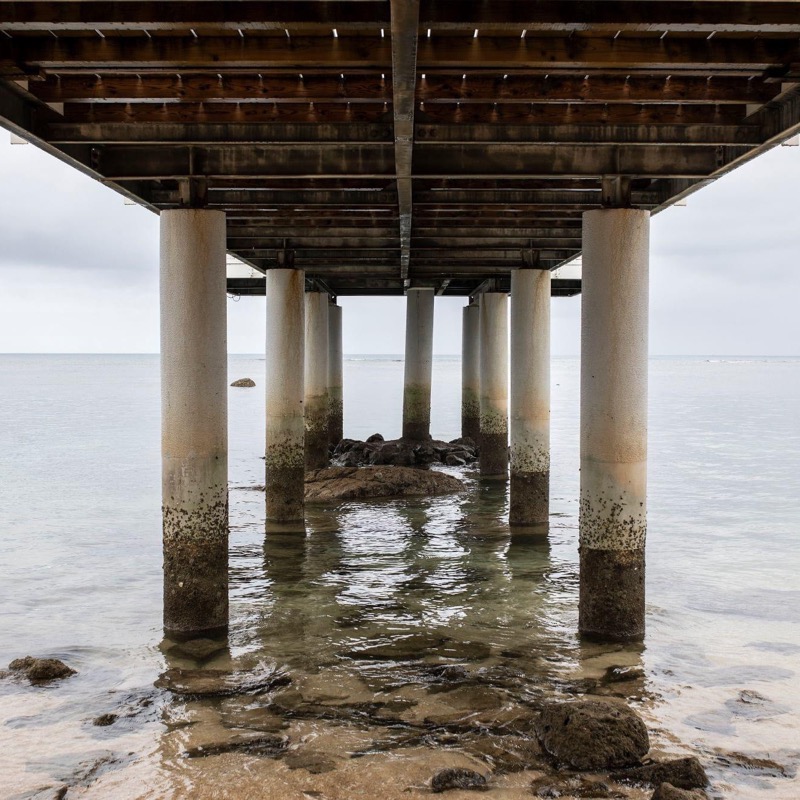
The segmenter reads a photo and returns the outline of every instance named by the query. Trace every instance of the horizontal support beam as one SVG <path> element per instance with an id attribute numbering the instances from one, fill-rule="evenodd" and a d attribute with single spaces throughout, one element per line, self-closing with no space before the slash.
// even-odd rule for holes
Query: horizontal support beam
<path id="1" fill-rule="evenodd" d="M 289 176 L 298 178 L 335 177 L 383 178 L 395 175 L 394 153 L 389 145 L 269 145 L 192 147 L 180 145 L 157 147 L 118 145 L 63 145 L 63 152 L 89 165 L 111 180 L 178 179 L 190 177 L 252 177 Z M 550 178 L 626 175 L 634 177 L 707 177 L 727 161 L 747 152 L 745 148 L 700 146 L 692 147 L 665 146 L 657 148 L 628 145 L 451 144 L 447 147 L 418 144 L 414 149 L 412 177 L 458 178 L 463 177 L 504 178 L 523 174 L 531 177 Z"/>
<path id="2" fill-rule="evenodd" d="M 87 142 L 133 144 L 173 143 L 207 145 L 224 142 L 265 144 L 288 142 L 304 143 L 341 142 L 368 143 L 392 140 L 392 125 L 382 123 L 229 123 L 55 122 L 45 127 L 44 132 L 49 141 L 62 144 Z M 759 126 L 740 124 L 584 124 L 439 124 L 417 123 L 415 127 L 415 139 L 421 143 L 452 142 L 473 143 L 509 142 L 553 144 L 563 143 L 648 144 L 712 144 L 756 145 L 761 143 Z"/>
<path id="3" fill-rule="evenodd" d="M 737 2 L 733 0 L 694 2 L 687 0 L 605 0 L 601 3 L 585 3 L 577 9 L 556 0 L 540 0 L 532 7 L 514 0 L 494 0 L 489 4 L 475 0 L 433 0 L 424 6 L 420 21 L 420 28 L 433 27 L 437 30 L 468 30 L 477 25 L 489 26 L 493 30 L 525 28 L 530 31 L 692 31 L 732 31 L 767 33 L 799 32 L 796 4 L 792 2 Z M 253 0 L 167 4 L 147 0 L 135 3 L 101 2 L 50 2 L 6 2 L 0 8 L 0 30 L 22 30 L 125 31 L 146 29 L 152 31 L 192 28 L 196 30 L 258 31 L 290 27 L 295 30 L 312 30 L 321 26 L 337 26 L 345 31 L 350 26 L 389 24 L 386 2 L 257 2 Z"/>
<path id="4" fill-rule="evenodd" d="M 296 37 L 280 34 L 243 36 L 110 37 L 88 36 L 55 38 L 49 35 L 0 39 L 0 69 L 15 73 L 23 66 L 55 71 L 76 66 L 99 73 L 112 69 L 166 69 L 178 71 L 185 67 L 202 67 L 211 70 L 216 64 L 259 70 L 287 67 L 302 71 L 303 67 L 333 68 L 345 72 L 351 67 L 370 67 L 381 73 L 391 71 L 391 42 L 378 36 Z M 577 69 L 614 68 L 680 69 L 701 66 L 705 69 L 733 67 L 758 73 L 769 68 L 800 62 L 800 48 L 795 34 L 784 39 L 715 37 L 711 39 L 670 36 L 663 38 L 622 36 L 615 38 L 578 34 L 567 37 L 529 36 L 522 39 L 518 33 L 511 36 L 453 36 L 419 39 L 417 64 L 420 72 L 438 68 L 471 69 Z"/>

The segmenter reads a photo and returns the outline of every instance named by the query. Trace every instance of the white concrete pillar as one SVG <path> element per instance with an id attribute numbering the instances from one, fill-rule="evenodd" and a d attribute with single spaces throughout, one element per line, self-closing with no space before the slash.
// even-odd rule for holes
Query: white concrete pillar
<path id="1" fill-rule="evenodd" d="M 480 440 L 480 364 L 479 360 L 480 346 L 480 326 L 479 295 L 473 303 L 464 307 L 462 321 L 462 387 L 461 436 L 472 439 L 477 445 Z"/>
<path id="2" fill-rule="evenodd" d="M 430 288 L 413 288 L 407 290 L 407 306 L 404 373 L 403 421 L 402 437 L 414 440 L 430 440 L 430 419 L 433 337 L 434 307 L 434 290 Z"/>
<path id="3" fill-rule="evenodd" d="M 644 637 L 645 583 L 648 331 L 649 211 L 630 209 L 606 209 L 586 212 L 583 218 L 581 405 L 580 586 L 579 630 L 586 637 L 637 641 Z"/>
<path id="4" fill-rule="evenodd" d="M 536 269 L 519 269 L 511 272 L 511 390 L 510 413 L 511 456 L 510 505 L 509 521 L 511 525 L 535 525 L 549 522 L 550 432 L 550 327 L 551 271 Z"/>
<path id="5" fill-rule="evenodd" d="M 329 427 L 328 423 L 329 407 L 328 376 L 329 342 L 329 300 L 326 292 L 306 292 L 305 305 L 306 309 L 305 326 L 305 464 L 307 470 L 323 468 L 329 464 Z"/>
<path id="6" fill-rule="evenodd" d="M 305 330 L 305 277 L 302 269 L 268 269 L 266 280 L 267 317 L 266 338 L 266 446 L 265 450 L 266 488 L 266 519 L 277 522 L 295 522 L 303 520 L 305 460 L 304 449 L 304 352 Z"/>
<path id="7" fill-rule="evenodd" d="M 185 639 L 225 633 L 228 623 L 227 359 L 226 320 L 226 221 L 224 212 L 201 209 L 162 210 L 160 218 L 160 288 L 161 334 L 163 552 L 164 564 L 164 629 L 170 638 Z"/>
<path id="8" fill-rule="evenodd" d="M 479 457 L 480 473 L 482 477 L 507 478 L 508 474 L 508 303 L 506 293 L 487 292 L 482 294 L 480 305 L 480 453 Z"/>
<path id="9" fill-rule="evenodd" d="M 334 445 L 338 444 L 343 437 L 343 361 L 342 338 L 342 307 L 332 303 L 328 308 L 329 320 L 329 350 L 328 373 L 329 408 L 329 442 Z"/>

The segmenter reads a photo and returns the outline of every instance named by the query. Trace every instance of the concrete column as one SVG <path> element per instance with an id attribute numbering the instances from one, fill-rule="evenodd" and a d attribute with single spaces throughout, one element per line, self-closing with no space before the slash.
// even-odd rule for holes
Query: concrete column
<path id="1" fill-rule="evenodd" d="M 307 292 L 305 300 L 306 315 L 305 321 L 305 464 L 307 471 L 326 467 L 329 463 L 329 426 L 328 422 L 329 408 L 328 375 L 329 343 L 329 300 L 326 292 Z"/>
<path id="2" fill-rule="evenodd" d="M 162 210 L 160 218 L 160 287 L 161 333 L 163 550 L 164 589 L 164 630 L 171 638 L 186 639 L 223 634 L 228 627 L 227 364 L 226 319 L 226 221 L 224 212 L 201 209 Z"/>
<path id="3" fill-rule="evenodd" d="M 640 640 L 644 637 L 646 502 L 649 212 L 635 209 L 603 209 L 583 214 L 583 249 L 581 399 L 580 588 L 579 631 L 587 637 L 620 640 Z"/>
<path id="4" fill-rule="evenodd" d="M 463 308 L 462 323 L 462 413 L 461 436 L 471 438 L 477 444 L 480 440 L 480 365 L 479 361 L 480 345 L 480 322 L 479 295 L 475 302 Z"/>
<path id="5" fill-rule="evenodd" d="M 343 362 L 342 339 L 342 307 L 332 304 L 328 307 L 329 321 L 329 350 L 328 373 L 329 409 L 329 442 L 334 445 L 338 444 L 343 437 Z"/>
<path id="6" fill-rule="evenodd" d="M 483 294 L 480 303 L 480 473 L 483 477 L 507 478 L 508 473 L 508 303 L 506 293 L 493 292 Z"/>
<path id="7" fill-rule="evenodd" d="M 266 487 L 266 519 L 277 522 L 294 522 L 303 520 L 305 459 L 304 452 L 304 407 L 305 278 L 303 270 L 287 269 L 269 269 L 266 278 L 267 319 L 266 336 L 266 447 L 265 451 Z"/>
<path id="8" fill-rule="evenodd" d="M 430 288 L 407 289 L 407 304 L 402 437 L 418 441 L 430 439 L 430 417 L 434 307 L 434 290 Z"/>
<path id="9" fill-rule="evenodd" d="M 533 525 L 549 522 L 550 420 L 550 316 L 551 274 L 549 270 L 519 269 L 511 272 L 511 400 L 510 404 L 511 436 L 510 525 Z"/>

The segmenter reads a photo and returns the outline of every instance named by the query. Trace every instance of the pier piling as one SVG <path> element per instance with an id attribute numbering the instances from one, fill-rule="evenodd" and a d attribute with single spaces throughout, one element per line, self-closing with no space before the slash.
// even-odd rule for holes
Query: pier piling
<path id="1" fill-rule="evenodd" d="M 323 468 L 329 464 L 329 394 L 328 387 L 329 367 L 329 299 L 327 293 L 312 291 L 306 293 L 305 304 L 306 311 L 305 324 L 305 397 L 304 402 L 305 424 L 305 465 L 308 470 Z"/>
<path id="2" fill-rule="evenodd" d="M 339 443 L 343 437 L 343 360 L 342 337 L 342 308 L 333 302 L 328 307 L 329 323 L 328 391 L 329 395 L 329 443 L 335 445 Z"/>
<path id="3" fill-rule="evenodd" d="M 549 514 L 550 424 L 550 327 L 551 271 L 538 269 L 519 269 L 511 272 L 511 387 L 510 410 L 511 462 L 509 521 L 511 525 L 533 525 L 547 523 Z"/>
<path id="4" fill-rule="evenodd" d="M 507 478 L 508 474 L 508 301 L 506 292 L 486 292 L 481 296 L 480 305 L 480 452 L 479 461 L 481 478 Z"/>
<path id="5" fill-rule="evenodd" d="M 462 327 L 462 391 L 461 414 L 461 436 L 470 438 L 477 444 L 480 440 L 480 364 L 479 359 L 480 333 L 479 295 L 475 302 L 463 308 Z"/>
<path id="6" fill-rule="evenodd" d="M 265 451 L 266 519 L 275 522 L 295 522 L 304 520 L 304 480 L 305 466 L 304 443 L 304 359 L 305 321 L 304 271 L 294 269 L 269 269 L 266 280 L 267 312 L 266 347 L 266 446 Z"/>
<path id="7" fill-rule="evenodd" d="M 434 290 L 430 288 L 413 288 L 407 290 L 407 307 L 404 374 L 403 419 L 402 438 L 422 441 L 430 439 L 430 421 L 434 304 Z"/>
<path id="8" fill-rule="evenodd" d="M 626 208 L 611 208 L 586 212 L 583 217 L 583 282 L 581 391 L 580 591 L 579 630 L 584 636 L 601 639 L 638 640 L 644 637 L 646 502 L 649 211 Z"/>
<path id="9" fill-rule="evenodd" d="M 218 635 L 227 631 L 228 616 L 227 367 L 226 319 L 226 218 L 224 212 L 189 208 L 162 211 L 160 219 L 160 280 L 162 418 L 162 489 L 164 600 L 163 616 L 165 633 L 172 638 L 183 639 Z"/>

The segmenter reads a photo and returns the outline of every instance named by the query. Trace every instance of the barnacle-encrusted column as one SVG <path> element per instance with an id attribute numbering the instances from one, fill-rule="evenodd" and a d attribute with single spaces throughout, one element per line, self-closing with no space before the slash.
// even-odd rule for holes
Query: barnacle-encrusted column
<path id="1" fill-rule="evenodd" d="M 583 219 L 581 406 L 580 585 L 579 629 L 587 637 L 618 640 L 642 640 L 645 628 L 645 579 L 648 319 L 649 212 L 625 207 L 585 212 Z"/>
<path id="2" fill-rule="evenodd" d="M 508 303 L 506 293 L 488 292 L 482 294 L 480 302 L 480 449 L 479 462 L 481 477 L 507 478 L 508 474 Z"/>
<path id="3" fill-rule="evenodd" d="M 404 373 L 403 420 L 402 437 L 420 441 L 430 439 L 431 384 L 432 368 L 434 306 L 434 290 L 430 288 L 413 288 L 407 290 L 407 306 Z"/>
<path id="4" fill-rule="evenodd" d="M 266 280 L 267 318 L 266 337 L 266 447 L 265 451 L 266 487 L 266 517 L 270 522 L 302 522 L 304 514 L 304 402 L 305 280 L 303 270 L 278 268 L 268 270 Z"/>
<path id="5" fill-rule="evenodd" d="M 342 308 L 335 304 L 331 304 L 328 309 L 329 319 L 329 350 L 328 373 L 329 408 L 329 442 L 334 445 L 338 444 L 343 437 L 343 361 L 342 338 Z"/>
<path id="6" fill-rule="evenodd" d="M 226 276 L 226 220 L 224 212 L 201 209 L 179 209 L 160 212 L 160 263 L 163 541 L 164 599 L 163 613 L 165 634 L 177 640 L 225 633 L 228 625 L 228 539 Z"/>
<path id="7" fill-rule="evenodd" d="M 551 274 L 549 270 L 531 269 L 519 269 L 511 272 L 511 390 L 510 413 L 511 455 L 510 499 L 509 521 L 511 525 L 534 525 L 548 522 L 549 513 L 550 425 L 550 310 Z"/>
<path id="8" fill-rule="evenodd" d="M 480 367 L 479 358 L 480 336 L 479 295 L 475 302 L 463 308 L 462 327 L 462 389 L 461 436 L 470 438 L 477 444 L 480 438 Z"/>
<path id="9" fill-rule="evenodd" d="M 305 463 L 306 469 L 311 470 L 327 467 L 329 460 L 329 401 L 328 378 L 329 342 L 329 300 L 328 293 L 314 291 L 306 293 L 305 306 L 306 310 L 305 325 Z"/>

